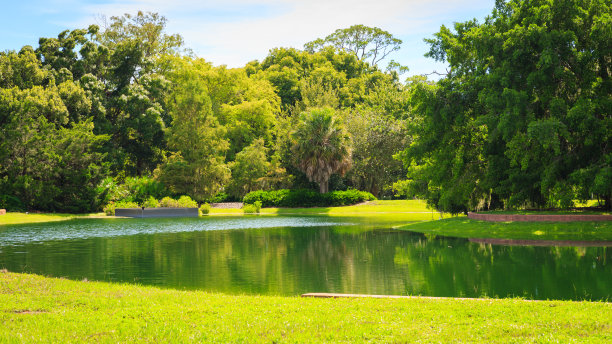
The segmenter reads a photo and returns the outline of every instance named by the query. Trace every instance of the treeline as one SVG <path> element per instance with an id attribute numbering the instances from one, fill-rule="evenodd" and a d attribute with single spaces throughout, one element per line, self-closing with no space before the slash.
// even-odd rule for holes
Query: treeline
<path id="1" fill-rule="evenodd" d="M 232 69 L 197 58 L 183 46 L 182 37 L 165 33 L 165 18 L 150 12 L 111 18 L 103 28 L 93 25 L 85 30 L 64 31 L 55 38 L 41 38 L 38 46 L 0 53 L 0 208 L 81 212 L 98 210 L 111 200 L 187 195 L 199 202 L 240 198 L 254 190 L 313 189 L 323 192 L 353 188 L 388 197 L 395 195 L 424 198 L 435 208 L 456 213 L 474 209 L 537 207 L 570 207 L 575 200 L 601 199 L 609 209 L 612 192 L 612 109 L 611 84 L 612 24 L 610 5 L 604 1 L 527 1 L 500 1 L 483 23 L 472 21 L 455 24 L 454 31 L 443 26 L 430 40 L 430 57 L 449 63 L 448 73 L 436 83 L 417 76 L 400 83 L 399 74 L 407 69 L 391 60 L 384 70 L 381 61 L 402 42 L 383 30 L 357 25 L 305 44 L 305 49 L 273 48 L 265 59 Z"/>
<path id="2" fill-rule="evenodd" d="M 366 62 L 350 51 L 338 49 L 324 43 L 309 51 L 281 48 L 275 49 L 261 62 L 254 61 L 242 68 L 228 69 L 196 57 L 184 48 L 181 36 L 165 34 L 165 18 L 157 14 L 141 13 L 112 18 L 104 28 L 93 25 L 85 30 L 64 31 L 55 38 L 40 38 L 38 47 L 25 46 L 19 51 L 0 52 L 0 207 L 12 209 L 81 212 L 99 210 L 106 203 L 123 199 L 187 195 L 200 202 L 229 198 L 238 200 L 250 191 L 286 188 L 317 188 L 321 182 L 335 190 L 353 188 L 391 195 L 390 185 L 405 174 L 401 163 L 391 158 L 406 142 L 404 119 L 408 99 L 395 71 L 380 71 L 377 65 Z M 347 167 L 341 171 L 334 168 L 336 155 L 317 151 L 317 171 L 304 167 L 303 159 L 313 159 L 312 152 L 297 153 L 294 128 L 299 127 L 300 115 L 322 109 L 334 124 L 329 136 L 322 132 L 319 138 L 324 141 L 338 134 L 346 138 L 338 148 Z M 131 189 L 147 190 L 153 186 L 149 194 L 137 196 L 124 186 L 135 181 L 141 184 Z M 371 28 L 356 26 L 348 30 L 365 32 Z M 382 142 L 388 142 L 383 151 L 375 148 Z"/>
<path id="3" fill-rule="evenodd" d="M 412 111 L 420 120 L 410 122 L 413 142 L 401 155 L 409 170 L 410 181 L 404 184 L 407 193 L 427 199 L 431 205 L 446 211 L 459 212 L 481 208 L 510 208 L 571 207 L 575 200 L 600 199 L 609 210 L 612 206 L 612 29 L 611 2 L 601 0 L 542 0 L 526 1 L 513 0 L 506 2 L 498 0 L 492 13 L 482 24 L 474 20 L 455 24 L 454 31 L 444 26 L 428 42 L 430 46 L 429 57 L 449 63 L 448 74 L 435 85 L 419 84 L 411 95 Z"/>

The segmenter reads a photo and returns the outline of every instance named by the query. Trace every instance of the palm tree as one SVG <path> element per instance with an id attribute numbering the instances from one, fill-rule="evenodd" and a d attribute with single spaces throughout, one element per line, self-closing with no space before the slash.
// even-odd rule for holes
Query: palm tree
<path id="1" fill-rule="evenodd" d="M 309 180 L 318 183 L 322 194 L 328 192 L 328 184 L 330 176 L 334 173 L 344 174 L 350 167 L 351 159 L 351 140 L 341 121 L 334 116 L 334 111 L 328 107 L 324 109 L 316 109 L 300 114 L 300 121 L 292 134 L 293 142 L 292 150 L 297 167 L 305 173 Z"/>

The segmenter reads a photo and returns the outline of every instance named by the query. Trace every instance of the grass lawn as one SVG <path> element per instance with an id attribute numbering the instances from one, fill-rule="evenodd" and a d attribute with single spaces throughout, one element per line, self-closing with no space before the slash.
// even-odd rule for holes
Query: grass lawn
<path id="1" fill-rule="evenodd" d="M 295 208 L 265 208 L 261 209 L 261 215 L 318 215 L 339 216 L 366 217 L 378 220 L 388 220 L 412 222 L 417 221 L 427 221 L 441 218 L 441 214 L 426 208 L 425 202 L 417 200 L 395 200 L 391 201 L 379 200 L 357 205 L 340 207 Z M 13 224 L 43 222 L 69 220 L 75 218 L 91 218 L 106 217 L 104 213 L 84 214 L 81 215 L 69 214 L 34 213 L 30 214 L 9 212 L 5 215 L 0 215 L 0 225 L 5 224 Z M 224 215 L 244 215 L 243 209 L 223 209 L 213 208 L 209 215 L 213 216 Z M 443 217 L 448 217 L 448 214 L 443 214 Z"/>
<path id="2" fill-rule="evenodd" d="M 395 220 L 401 220 L 409 222 L 420 221 L 429 221 L 442 218 L 448 218 L 450 214 L 442 214 L 427 208 L 424 201 L 416 200 L 379 200 L 351 206 L 331 207 L 297 208 L 262 208 L 260 215 L 323 215 L 332 216 L 365 217 L 380 220 L 384 219 Z M 242 209 L 225 209 L 213 208 L 209 215 L 213 216 L 218 215 L 243 215 Z"/>
<path id="3" fill-rule="evenodd" d="M 143 286 L 74 281 L 0 271 L 0 342 L 175 342 L 179 343 L 198 342 L 475 342 L 608 342 L 612 340 L 612 304 L 599 302 L 550 301 L 534 302 L 516 299 L 431 299 L 425 298 L 403 299 L 321 299 L 290 297 L 252 296 L 236 296 L 194 291 L 167 290 Z"/>
<path id="4" fill-rule="evenodd" d="M 77 218 L 90 218 L 105 217 L 104 213 L 80 214 L 72 214 L 50 213 L 25 213 L 9 212 L 4 215 L 0 215 L 0 225 L 7 224 L 35 223 L 46 222 L 63 221 L 72 219 Z"/>
<path id="5" fill-rule="evenodd" d="M 592 222 L 491 222 L 472 220 L 465 217 L 456 217 L 435 221 L 414 223 L 399 227 L 398 229 L 437 235 L 468 238 L 490 238 L 536 240 L 573 240 L 596 241 L 612 241 L 612 221 Z"/>

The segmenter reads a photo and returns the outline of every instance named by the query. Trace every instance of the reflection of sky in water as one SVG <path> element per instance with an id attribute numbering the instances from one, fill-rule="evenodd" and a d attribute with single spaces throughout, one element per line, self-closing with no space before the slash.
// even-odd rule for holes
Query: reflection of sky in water
<path id="1" fill-rule="evenodd" d="M 216 217 L 215 218 L 131 219 L 98 219 L 74 220 L 59 222 L 26 225 L 0 226 L 0 246 L 15 245 L 56 240 L 81 239 L 101 237 L 110 237 L 162 233 L 173 233 L 218 230 L 252 229 L 282 227 L 352 226 L 357 224 L 344 219 L 336 219 L 325 217 Z"/>

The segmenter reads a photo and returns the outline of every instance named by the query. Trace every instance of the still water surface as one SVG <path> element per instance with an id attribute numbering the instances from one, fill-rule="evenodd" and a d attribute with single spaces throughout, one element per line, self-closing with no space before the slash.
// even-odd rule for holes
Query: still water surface
<path id="1" fill-rule="evenodd" d="M 308 292 L 321 292 L 475 297 L 524 297 L 532 299 L 612 299 L 612 247 L 558 247 L 508 246 L 474 243 L 465 239 L 433 237 L 393 229 L 393 221 L 378 223 L 357 218 L 307 217 L 254 217 L 219 217 L 176 219 L 91 219 L 41 224 L 0 226 L 0 267 L 16 272 L 28 272 L 57 277 L 135 283 L 182 289 L 196 289 L 226 293 L 247 294 L 297 295 Z"/>

